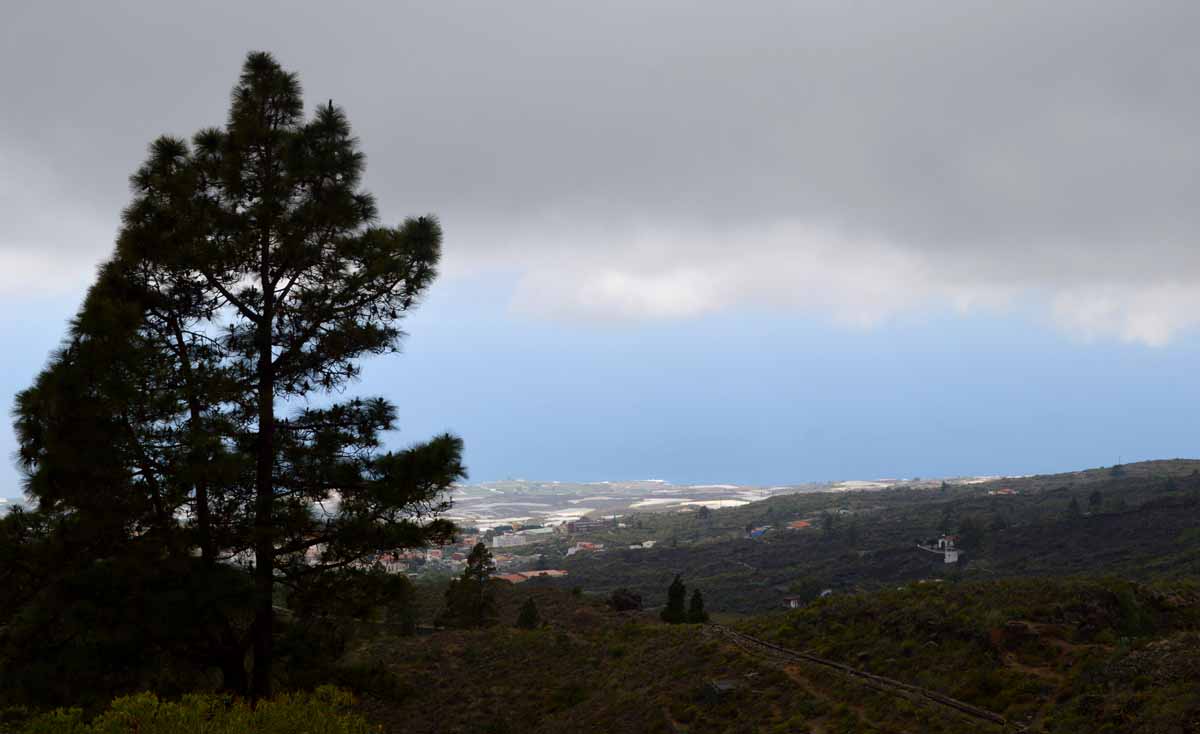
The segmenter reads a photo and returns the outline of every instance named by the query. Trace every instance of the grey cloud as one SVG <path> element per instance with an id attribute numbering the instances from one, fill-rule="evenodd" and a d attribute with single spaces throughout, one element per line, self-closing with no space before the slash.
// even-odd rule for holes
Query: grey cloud
<path id="1" fill-rule="evenodd" d="M 26 3 L 7 10 L 0 36 L 0 83 L 0 150 L 20 150 L 22 164 L 5 178 L 26 175 L 30 166 L 53 174 L 58 206 L 110 213 L 93 228 L 96 241 L 51 240 L 55 249 L 85 258 L 106 250 L 125 194 L 124 181 L 152 137 L 220 122 L 243 52 L 266 48 L 301 74 L 312 105 L 331 97 L 346 107 L 368 153 L 368 179 L 389 217 L 432 210 L 444 215 L 456 268 L 501 261 L 526 269 L 532 282 L 653 284 L 713 283 L 740 247 L 754 265 L 723 291 L 737 303 L 771 267 L 765 255 L 789 251 L 781 230 L 834 232 L 840 248 L 883 242 L 925 276 L 908 284 L 947 293 L 965 286 L 985 293 L 1029 287 L 1048 290 L 1056 312 L 1100 298 L 1088 284 L 1153 291 L 1165 282 L 1180 289 L 1200 279 L 1196 171 L 1200 169 L 1200 46 L 1194 43 L 1200 6 L 1190 2 L 768 2 L 470 2 L 433 3 L 162 3 Z M 31 247 L 13 234 L 8 223 L 0 228 L 0 248 Z M 870 259 L 851 251 L 838 269 Z"/>

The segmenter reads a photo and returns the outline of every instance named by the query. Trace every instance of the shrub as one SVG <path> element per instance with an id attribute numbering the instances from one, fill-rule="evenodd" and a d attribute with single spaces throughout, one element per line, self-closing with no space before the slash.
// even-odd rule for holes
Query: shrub
<path id="1" fill-rule="evenodd" d="M 612 592 L 608 602 L 609 606 L 616 611 L 640 611 L 643 605 L 642 596 L 626 588 L 620 588 Z"/>
<path id="2" fill-rule="evenodd" d="M 289 734 L 302 731 L 308 734 L 367 734 L 371 729 L 364 719 L 349 711 L 354 699 L 348 692 L 329 686 L 321 686 L 311 693 L 283 694 L 252 707 L 247 702 L 214 695 L 186 695 L 179 702 L 162 701 L 153 693 L 142 693 L 115 699 L 106 711 L 88 725 L 80 709 L 60 709 L 34 718 L 22 729 L 22 734 L 181 734 L 203 731 L 209 734 L 239 734 L 250 731 L 260 734 Z"/>
<path id="3" fill-rule="evenodd" d="M 518 628 L 527 629 L 535 629 L 541 625 L 540 615 L 533 597 L 528 597 L 525 601 L 520 610 L 516 625 Z"/>

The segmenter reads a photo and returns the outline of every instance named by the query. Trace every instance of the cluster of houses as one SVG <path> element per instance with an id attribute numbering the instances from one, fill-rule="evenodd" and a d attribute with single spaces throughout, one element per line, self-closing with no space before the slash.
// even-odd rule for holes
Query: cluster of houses
<path id="1" fill-rule="evenodd" d="M 438 547 L 408 549 L 400 551 L 382 551 L 367 559 L 367 563 L 379 563 L 388 573 L 398 573 L 415 574 L 431 572 L 461 572 L 472 549 L 481 539 L 479 535 L 469 534 L 463 536 L 454 544 Z M 494 557 L 498 565 L 499 557 Z"/>
<path id="2" fill-rule="evenodd" d="M 431 573 L 461 573 L 475 544 L 482 542 L 490 546 L 497 569 L 503 573 L 497 577 L 515 583 L 521 583 L 531 578 L 565 576 L 566 570 L 533 568 L 542 563 L 542 556 L 534 553 L 517 554 L 505 552 L 506 549 L 522 547 L 580 533 L 588 533 L 615 527 L 625 527 L 613 518 L 585 518 L 571 521 L 552 527 L 514 524 L 497 526 L 487 533 L 472 533 L 461 536 L 455 543 L 443 546 L 377 552 L 356 565 L 366 568 L 378 564 L 389 573 L 401 573 L 413 576 Z M 582 552 L 601 552 L 606 547 L 603 543 L 578 541 L 566 551 L 567 557 Z M 323 547 L 318 545 L 308 548 L 305 553 L 305 561 L 310 564 L 319 564 Z M 629 547 L 639 549 L 653 547 L 656 541 L 650 540 Z M 252 562 L 249 552 L 234 560 L 248 564 Z"/>

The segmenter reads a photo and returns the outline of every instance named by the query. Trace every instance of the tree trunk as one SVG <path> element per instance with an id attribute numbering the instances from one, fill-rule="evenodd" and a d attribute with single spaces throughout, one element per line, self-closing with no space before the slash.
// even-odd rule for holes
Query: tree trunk
<path id="1" fill-rule="evenodd" d="M 270 696 L 273 640 L 273 628 L 274 544 L 271 519 L 273 491 L 271 477 L 273 465 L 273 407 L 266 407 L 260 415 L 258 461 L 256 477 L 255 526 L 255 563 L 254 578 L 255 584 L 254 661 L 252 694 L 255 699 Z M 268 397 L 259 400 L 267 406 L 271 406 L 273 401 Z"/>
<path id="2" fill-rule="evenodd" d="M 237 654 L 231 653 L 221 659 L 220 664 L 222 675 L 222 686 L 224 690 L 239 696 L 246 696 L 251 693 L 244 662 L 244 655 L 240 648 Z"/>
<path id="3" fill-rule="evenodd" d="M 273 607 L 274 567 L 275 553 L 273 519 L 273 485 L 275 417 L 274 410 L 274 373 L 272 342 L 274 295 L 271 278 L 269 233 L 263 232 L 260 248 L 260 280 L 263 291 L 263 306 L 258 327 L 258 420 L 255 513 L 255 617 L 253 635 L 254 664 L 252 683 L 252 697 L 256 700 L 271 695 L 274 614 Z"/>

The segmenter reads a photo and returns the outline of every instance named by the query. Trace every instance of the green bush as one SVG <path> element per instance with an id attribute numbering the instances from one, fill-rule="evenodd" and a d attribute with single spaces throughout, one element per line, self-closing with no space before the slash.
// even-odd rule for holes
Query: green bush
<path id="1" fill-rule="evenodd" d="M 187 694 L 179 702 L 163 701 L 151 693 L 142 693 L 115 699 L 107 710 L 90 723 L 85 722 L 81 709 L 60 709 L 34 718 L 22 729 L 23 734 L 178 734 L 240 734 L 247 731 L 262 734 L 367 734 L 371 729 L 363 718 L 349 711 L 354 699 L 348 692 L 323 685 L 312 693 L 283 694 L 252 707 L 246 702 L 215 695 Z"/>

